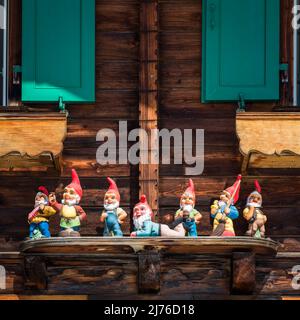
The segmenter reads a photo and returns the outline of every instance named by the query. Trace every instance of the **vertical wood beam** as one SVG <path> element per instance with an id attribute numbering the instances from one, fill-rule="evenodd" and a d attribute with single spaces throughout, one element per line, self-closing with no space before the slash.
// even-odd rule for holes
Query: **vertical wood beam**
<path id="1" fill-rule="evenodd" d="M 140 93 L 139 108 L 139 127 L 147 132 L 148 137 L 141 138 L 141 153 L 151 159 L 151 155 L 159 152 L 158 148 L 150 151 L 151 141 L 151 129 L 158 129 L 158 19 L 158 0 L 142 0 L 140 3 L 140 67 L 139 74 L 140 78 L 139 89 Z M 139 180 L 140 192 L 140 196 L 143 194 L 147 195 L 149 204 L 155 214 L 157 214 L 158 206 L 159 164 L 140 164 Z"/>

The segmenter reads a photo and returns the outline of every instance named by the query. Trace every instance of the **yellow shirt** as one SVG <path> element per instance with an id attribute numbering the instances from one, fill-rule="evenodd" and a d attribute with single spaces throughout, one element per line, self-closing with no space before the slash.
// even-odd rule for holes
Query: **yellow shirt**
<path id="1" fill-rule="evenodd" d="M 55 215 L 56 214 L 56 210 L 49 206 L 44 206 L 46 207 L 42 210 L 39 210 L 38 215 L 33 219 L 31 223 L 40 224 L 38 223 L 45 222 L 49 222 L 49 219 L 50 217 Z"/>

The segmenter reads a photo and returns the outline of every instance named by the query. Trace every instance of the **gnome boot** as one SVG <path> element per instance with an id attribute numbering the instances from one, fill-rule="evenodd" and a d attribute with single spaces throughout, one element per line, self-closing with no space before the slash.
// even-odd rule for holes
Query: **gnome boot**
<path id="1" fill-rule="evenodd" d="M 66 230 L 62 230 L 59 234 L 59 237 L 69 237 L 72 235 L 70 235 L 73 230 L 71 229 L 64 229 Z"/>
<path id="2" fill-rule="evenodd" d="M 172 230 L 173 230 L 179 225 L 185 222 L 186 219 L 182 217 L 175 219 L 173 222 L 168 224 L 169 228 Z"/>
<path id="3" fill-rule="evenodd" d="M 81 236 L 79 232 L 73 230 L 71 231 L 69 236 L 72 237 L 80 237 Z"/>

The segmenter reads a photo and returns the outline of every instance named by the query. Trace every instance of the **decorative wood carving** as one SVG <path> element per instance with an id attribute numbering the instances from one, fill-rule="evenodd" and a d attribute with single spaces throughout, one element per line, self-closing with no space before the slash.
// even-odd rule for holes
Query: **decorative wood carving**
<path id="1" fill-rule="evenodd" d="M 300 168 L 300 143 L 297 138 L 300 134 L 300 113 L 294 112 L 242 112 L 237 114 L 236 121 L 236 129 L 240 144 L 240 151 L 244 157 L 242 168 L 242 173 L 246 173 L 253 161 L 255 167 L 286 168 Z"/>
<path id="2" fill-rule="evenodd" d="M 255 289 L 256 280 L 255 261 L 255 253 L 251 252 L 234 252 L 232 256 L 232 294 L 252 294 Z"/>
<path id="3" fill-rule="evenodd" d="M 50 162 L 59 172 L 61 169 L 61 156 L 63 149 L 63 143 L 66 137 L 67 131 L 67 118 L 66 114 L 52 113 L 0 113 L 0 160 L 1 167 L 13 169 L 15 167 L 33 167 L 33 165 L 50 166 Z"/>
<path id="4" fill-rule="evenodd" d="M 141 26 L 140 35 L 140 95 L 139 110 L 140 114 L 139 118 L 140 128 L 144 129 L 148 135 L 148 139 L 141 137 L 141 157 L 144 155 L 150 159 L 152 155 L 156 156 L 159 152 L 159 148 L 152 148 L 152 151 L 148 151 L 148 146 L 151 146 L 151 129 L 158 129 L 158 42 L 158 0 L 146 0 L 140 2 L 140 24 Z M 158 192 L 159 164 L 140 164 L 140 196 L 146 193 L 149 204 L 156 215 L 158 208 Z"/>
<path id="5" fill-rule="evenodd" d="M 39 290 L 46 290 L 47 288 L 47 271 L 46 264 L 43 258 L 39 256 L 25 256 L 24 262 L 24 266 L 26 279 L 28 284 L 32 284 Z"/>
<path id="6" fill-rule="evenodd" d="M 139 272 L 138 277 L 138 285 L 140 293 L 158 293 L 160 290 L 160 256 L 158 251 L 147 250 L 138 253 Z"/>
<path id="7" fill-rule="evenodd" d="M 78 279 L 82 279 L 82 285 L 89 287 L 93 292 L 97 292 L 98 288 L 90 288 L 87 282 L 95 280 L 93 272 L 87 273 L 93 264 L 98 267 L 97 282 L 99 289 L 107 282 L 122 285 L 124 290 L 129 290 L 125 284 L 127 280 L 136 283 L 135 289 L 131 288 L 131 292 L 137 289 L 136 293 L 151 294 L 158 294 L 163 283 L 172 281 L 173 285 L 177 281 L 186 282 L 186 286 L 190 286 L 190 278 L 180 273 L 180 265 L 183 260 L 187 270 L 194 270 L 203 269 L 203 281 L 207 281 L 212 277 L 221 281 L 231 281 L 233 292 L 238 292 L 243 294 L 252 292 L 255 281 L 255 256 L 275 256 L 279 245 L 271 240 L 242 237 L 230 238 L 212 238 L 214 237 L 177 239 L 157 238 L 98 238 L 83 237 L 79 238 L 56 238 L 26 241 L 20 246 L 21 253 L 24 258 L 27 286 L 33 285 L 40 290 L 47 289 L 47 267 L 50 275 L 56 274 L 55 285 L 59 286 L 61 281 L 68 289 L 68 281 L 77 283 Z M 218 268 L 210 270 L 208 276 L 206 267 L 201 265 L 209 255 L 222 262 L 222 266 L 228 266 L 228 270 L 221 274 Z M 167 276 L 165 267 L 170 263 L 170 258 L 179 263 L 177 267 L 176 262 L 172 263 L 167 267 L 170 272 Z M 53 267 L 58 261 L 61 269 L 57 274 Z M 232 260 L 232 280 L 230 280 L 230 264 Z M 105 265 L 108 259 L 111 267 Z M 49 281 L 49 288 L 55 284 Z M 72 268 L 74 262 L 79 263 Z M 123 277 L 125 273 L 129 278 Z M 198 273 L 197 278 L 202 277 Z M 173 281 L 174 277 L 178 279 Z"/>

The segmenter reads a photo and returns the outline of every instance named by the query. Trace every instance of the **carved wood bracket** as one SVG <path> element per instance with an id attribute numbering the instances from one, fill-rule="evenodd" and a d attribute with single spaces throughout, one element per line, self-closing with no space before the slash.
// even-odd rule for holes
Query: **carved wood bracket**
<path id="1" fill-rule="evenodd" d="M 159 251 L 150 250 L 146 250 L 138 253 L 138 281 L 139 293 L 158 293 L 160 290 L 160 256 Z"/>
<path id="2" fill-rule="evenodd" d="M 45 260 L 42 257 L 38 256 L 25 256 L 24 260 L 25 282 L 26 286 L 32 288 L 32 287 L 39 290 L 46 290 L 47 288 L 48 281 L 47 276 L 47 269 Z"/>
<path id="3" fill-rule="evenodd" d="M 232 255 L 232 294 L 251 294 L 254 292 L 256 285 L 256 272 L 255 257 L 255 253 L 251 252 L 234 252 Z"/>

